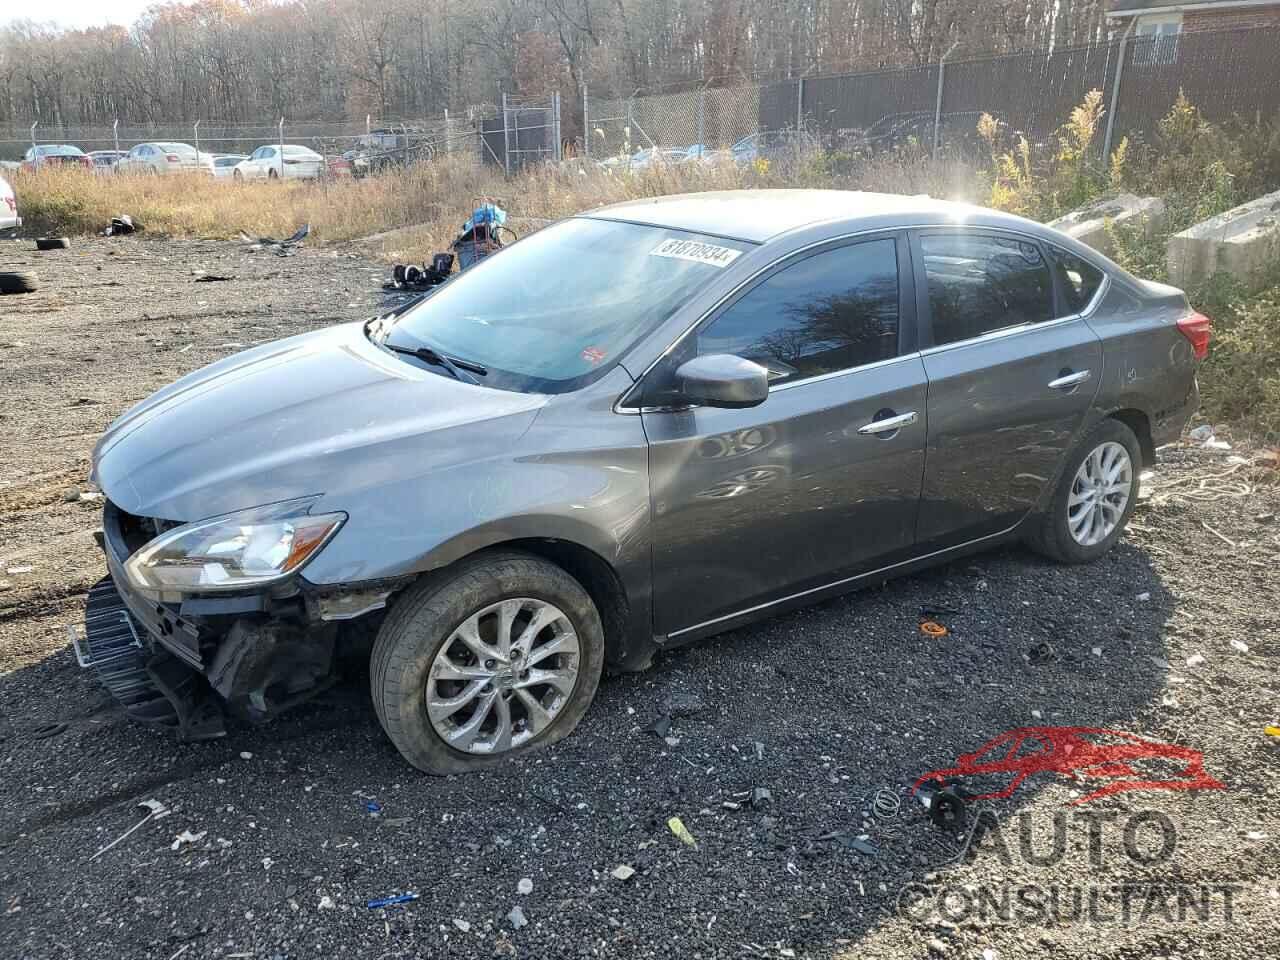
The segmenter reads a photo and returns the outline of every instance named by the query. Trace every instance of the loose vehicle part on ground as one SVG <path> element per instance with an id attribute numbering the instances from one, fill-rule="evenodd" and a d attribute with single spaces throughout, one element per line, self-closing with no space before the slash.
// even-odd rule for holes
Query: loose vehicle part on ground
<path id="1" fill-rule="evenodd" d="M 607 207 L 539 230 L 394 313 L 262 345 L 190 374 L 123 413 L 95 447 L 92 474 L 106 496 L 103 539 L 109 573 L 78 643 L 131 714 L 172 724 L 185 736 L 217 735 L 223 709 L 261 720 L 328 687 L 341 654 L 369 649 L 373 705 L 388 736 L 412 765 L 437 774 L 472 770 L 554 742 L 572 731 L 590 703 L 603 669 L 640 670 L 660 650 L 1016 538 L 1065 563 L 1096 560 L 1118 540 L 1135 505 L 1137 478 L 1197 409 L 1196 367 L 1208 350 L 1208 324 L 1175 288 L 1142 280 L 1059 232 L 1011 215 L 923 198 L 834 191 L 747 191 L 669 197 Z"/>

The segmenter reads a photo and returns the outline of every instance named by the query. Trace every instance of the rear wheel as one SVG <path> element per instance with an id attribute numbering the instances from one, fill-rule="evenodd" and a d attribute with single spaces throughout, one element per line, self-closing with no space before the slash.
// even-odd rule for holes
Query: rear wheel
<path id="1" fill-rule="evenodd" d="M 1102 422 L 1078 445 L 1069 458 L 1049 506 L 1028 535 L 1028 543 L 1040 552 L 1062 563 L 1080 563 L 1092 561 L 1106 553 L 1120 536 L 1137 502 L 1138 479 L 1142 469 L 1141 447 L 1130 427 L 1116 420 L 1108 419 Z"/>
<path id="2" fill-rule="evenodd" d="M 556 742 L 575 729 L 594 696 L 603 666 L 603 630 L 599 613 L 581 584 L 560 568 L 535 556 L 511 552 L 477 557 L 443 578 L 433 578 L 411 589 L 396 604 L 379 631 L 371 662 L 371 693 L 381 725 L 402 755 L 417 768 L 433 774 L 465 773 Z"/>

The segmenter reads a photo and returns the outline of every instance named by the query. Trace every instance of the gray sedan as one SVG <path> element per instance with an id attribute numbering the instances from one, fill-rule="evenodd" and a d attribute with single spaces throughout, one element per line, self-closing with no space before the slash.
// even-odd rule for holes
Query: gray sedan
<path id="1" fill-rule="evenodd" d="M 1069 237 L 1017 217 L 925 198 L 829 191 L 761 191 L 678 196 L 605 208 L 548 227 L 488 258 L 398 313 L 301 335 L 226 358 L 167 387 L 119 417 L 94 450 L 93 475 L 105 493 L 104 544 L 110 576 L 94 592 L 77 651 L 137 718 L 170 725 L 186 738 L 221 735 L 224 708 L 260 721 L 332 684 L 339 654 L 363 650 L 370 660 L 373 707 L 392 742 L 412 765 L 435 774 L 469 771 L 554 742 L 572 731 L 591 702 L 603 669 L 641 670 L 659 651 L 925 566 L 1017 539 L 1066 564 L 1096 560 L 1119 539 L 1135 503 L 1139 475 L 1197 409 L 1196 367 L 1208 350 L 1209 324 L 1175 288 L 1138 279 Z"/>

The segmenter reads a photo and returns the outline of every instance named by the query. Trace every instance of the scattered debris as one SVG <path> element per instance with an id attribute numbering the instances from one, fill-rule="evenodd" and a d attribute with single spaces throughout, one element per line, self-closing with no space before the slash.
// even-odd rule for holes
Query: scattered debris
<path id="1" fill-rule="evenodd" d="M 248 245 L 247 250 L 252 252 L 269 248 L 281 256 L 289 256 L 296 252 L 296 248 L 309 234 L 309 224 L 305 224 L 290 237 L 284 240 L 280 240 L 270 237 L 261 237 L 255 238 L 242 231 L 238 234 L 240 241 Z"/>
<path id="2" fill-rule="evenodd" d="M 377 909 L 389 906 L 406 903 L 418 900 L 420 895 L 416 893 L 405 893 L 401 894 L 370 900 L 366 903 L 367 909 Z"/>
<path id="3" fill-rule="evenodd" d="M 523 913 L 521 906 L 517 904 L 512 908 L 507 917 L 514 929 L 519 929 L 528 924 L 527 920 Z"/>
<path id="4" fill-rule="evenodd" d="M 1027 658 L 1032 665 L 1040 665 L 1052 661 L 1055 657 L 1055 651 L 1051 644 L 1046 641 L 1041 641 L 1027 654 Z"/>
<path id="5" fill-rule="evenodd" d="M 754 787 L 751 792 L 751 804 L 753 808 L 760 809 L 766 809 L 772 805 L 772 795 L 769 789 L 762 787 Z"/>
<path id="6" fill-rule="evenodd" d="M 38 279 L 35 274 L 27 272 L 0 272 L 0 295 L 29 293 L 38 290 Z"/>
<path id="7" fill-rule="evenodd" d="M 1241 653 L 1249 653 L 1249 647 L 1245 642 L 1238 639 L 1232 638 L 1229 642 L 1232 648 Z"/>
<path id="8" fill-rule="evenodd" d="M 453 925 L 461 932 L 466 933 L 470 931 L 471 925 L 468 921 L 458 918 L 454 918 L 452 921 Z"/>
<path id="9" fill-rule="evenodd" d="M 1136 595 L 1136 600 L 1143 602 L 1148 602 L 1151 598 L 1151 592 L 1143 592 Z"/>
<path id="10" fill-rule="evenodd" d="M 1264 728 L 1264 734 L 1270 737 L 1280 740 L 1280 725 L 1269 725 Z"/>
<path id="11" fill-rule="evenodd" d="M 695 839 L 685 826 L 679 817 L 673 816 L 666 822 L 670 830 L 684 845 L 697 849 L 697 843 Z"/>
<path id="12" fill-rule="evenodd" d="M 176 851 L 185 845 L 198 842 L 206 836 L 207 831 L 202 831 L 198 833 L 193 833 L 189 830 L 184 829 L 181 833 L 177 835 L 171 845 L 170 849 Z"/>
<path id="13" fill-rule="evenodd" d="M 817 838 L 816 842 L 836 841 L 849 849 L 867 856 L 879 856 L 879 848 L 861 836 L 856 836 L 844 831 L 832 831 Z"/>
<path id="14" fill-rule="evenodd" d="M 1203 665 L 1206 661 L 1204 656 L 1200 653 L 1196 653 L 1186 659 L 1186 666 L 1193 668 Z"/>
<path id="15" fill-rule="evenodd" d="M 59 237 L 55 238 L 37 238 L 36 243 L 36 249 L 40 251 L 51 251 L 69 248 L 70 242 L 68 238 L 64 237 Z"/>
<path id="16" fill-rule="evenodd" d="M 68 724 L 64 722 L 47 722 L 36 726 L 30 730 L 26 734 L 29 739 L 36 740 L 48 739 L 61 734 L 69 728 Z"/>
<path id="17" fill-rule="evenodd" d="M 1092 654 L 1096 657 L 1101 657 L 1103 654 L 1103 648 L 1095 646 L 1091 648 Z"/>
<path id="18" fill-rule="evenodd" d="M 742 805 L 736 801 L 726 800 L 721 803 L 721 808 L 731 811 L 736 811 L 740 810 Z"/>
<path id="19" fill-rule="evenodd" d="M 328 895 L 322 895 L 318 904 L 318 909 L 325 910 L 330 910 L 335 908 L 334 900 Z"/>
<path id="20" fill-rule="evenodd" d="M 902 800 L 899 794 L 887 787 L 881 787 L 873 797 L 872 810 L 876 818 L 882 820 L 890 820 L 896 818 L 901 808 Z"/>
<path id="21" fill-rule="evenodd" d="M 1213 527 L 1205 520 L 1201 520 L 1201 526 L 1208 532 L 1224 542 L 1229 546 L 1233 548 L 1237 547 L 1236 542 L 1228 538 Z"/>
<path id="22" fill-rule="evenodd" d="M 110 222 L 103 232 L 103 236 L 115 236 L 131 234 L 142 228 L 140 224 L 135 224 L 131 216 L 127 214 L 121 214 L 112 217 Z"/>
<path id="23" fill-rule="evenodd" d="M 242 751 L 239 755 L 242 760 L 251 760 L 253 756 L 252 752 L 246 751 Z"/>
<path id="24" fill-rule="evenodd" d="M 949 632 L 948 628 L 935 620 L 922 620 L 919 625 L 919 629 L 920 633 L 926 636 L 937 638 L 946 637 Z"/>
<path id="25" fill-rule="evenodd" d="M 89 863 L 117 845 L 144 825 L 154 819 L 160 819 L 170 814 L 167 807 L 159 801 L 154 799 L 149 799 L 141 802 L 138 806 L 147 808 L 149 812 L 144 818 L 109 844 L 101 848 L 89 858 Z"/>
<path id="26" fill-rule="evenodd" d="M 654 734 L 657 737 L 665 739 L 669 734 L 672 723 L 672 718 L 665 713 L 660 715 L 649 725 L 642 730 L 642 732 Z"/>
<path id="27" fill-rule="evenodd" d="M 756 755 L 756 761 L 763 761 L 764 757 L 764 744 L 759 741 L 754 741 L 753 744 Z"/>
<path id="28" fill-rule="evenodd" d="M 376 801 L 370 800 L 365 803 L 365 808 L 368 813 L 373 816 L 378 816 L 382 810 L 382 806 Z"/>
<path id="29" fill-rule="evenodd" d="M 634 868 L 626 864 L 620 864 L 611 871 L 611 876 L 620 881 L 625 881 L 630 879 L 636 872 Z"/>
<path id="30" fill-rule="evenodd" d="M 21 574 L 32 572 L 34 569 L 34 565 L 21 565 L 7 568 L 6 573 L 10 575 Z"/>
<path id="31" fill-rule="evenodd" d="M 1214 438 L 1214 430 L 1211 424 L 1203 424 L 1194 428 L 1188 432 L 1188 438 L 1197 442 L 1203 442 Z"/>
<path id="32" fill-rule="evenodd" d="M 236 279 L 232 276 L 206 273 L 198 275 L 194 278 L 194 282 L 198 283 L 217 282 L 230 281 Z"/>
<path id="33" fill-rule="evenodd" d="M 706 710 L 706 704 L 701 698 L 694 694 L 680 692 L 669 695 L 663 702 L 663 713 L 673 719 L 685 718 L 693 716 Z"/>
<path id="34" fill-rule="evenodd" d="M 526 877 L 519 880 L 517 886 L 517 893 L 520 895 L 527 895 L 531 893 L 533 889 L 533 882 L 531 879 Z"/>

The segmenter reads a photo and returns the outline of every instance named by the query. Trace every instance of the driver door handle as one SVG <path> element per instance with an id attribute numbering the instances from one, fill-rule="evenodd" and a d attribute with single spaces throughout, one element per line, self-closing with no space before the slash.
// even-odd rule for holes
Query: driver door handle
<path id="1" fill-rule="evenodd" d="M 1067 390 L 1077 386 L 1087 381 L 1091 378 L 1091 370 L 1086 369 L 1081 371 L 1062 375 L 1048 383 L 1049 389 L 1062 390 Z"/>
<path id="2" fill-rule="evenodd" d="M 917 413 L 912 411 L 898 415 L 872 421 L 858 428 L 857 432 L 861 435 L 874 435 L 895 432 L 905 426 L 913 424 L 917 421 Z"/>

